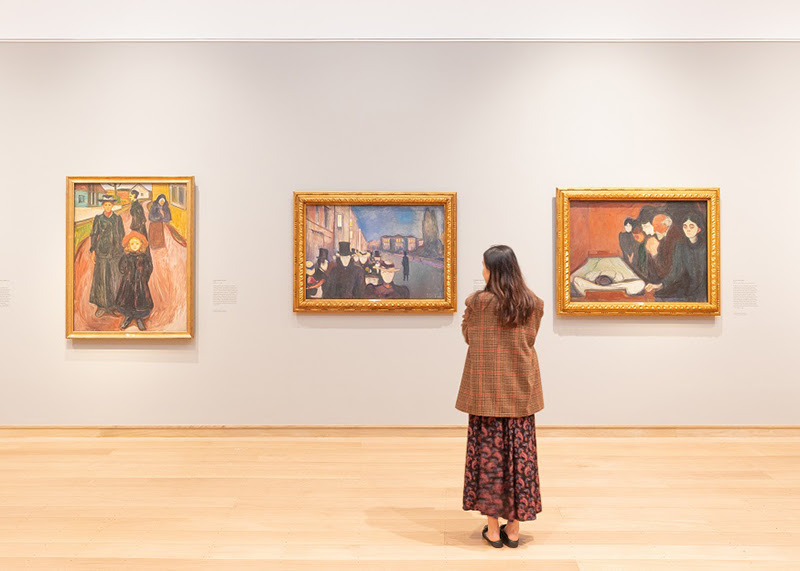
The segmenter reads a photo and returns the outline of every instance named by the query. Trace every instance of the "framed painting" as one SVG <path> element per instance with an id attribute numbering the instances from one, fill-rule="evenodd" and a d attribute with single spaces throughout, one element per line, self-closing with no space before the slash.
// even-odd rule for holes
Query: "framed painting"
<path id="1" fill-rule="evenodd" d="M 720 271 L 719 188 L 669 189 L 639 189 L 604 188 L 600 189 L 557 189 L 557 310 L 558 314 L 720 315 Z"/>
<path id="2" fill-rule="evenodd" d="M 295 192 L 294 197 L 294 261 L 293 306 L 295 312 L 328 312 L 343 311 L 366 312 L 454 312 L 456 308 L 456 193 L 383 193 Z"/>
<path id="3" fill-rule="evenodd" d="M 194 328 L 194 177 L 67 177 L 67 230 L 66 245 L 67 265 L 66 338 L 192 338 Z"/>

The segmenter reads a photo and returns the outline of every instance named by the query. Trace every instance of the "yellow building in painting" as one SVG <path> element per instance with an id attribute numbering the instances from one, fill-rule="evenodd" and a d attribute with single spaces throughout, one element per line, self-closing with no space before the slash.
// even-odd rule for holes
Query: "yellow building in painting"
<path id="1" fill-rule="evenodd" d="M 316 261 L 319 255 L 320 249 L 327 249 L 329 261 L 334 259 L 340 242 L 349 242 L 351 249 L 363 251 L 368 250 L 368 241 L 359 225 L 357 217 L 351 206 L 341 205 L 307 205 L 306 212 L 306 227 L 307 231 L 306 246 L 306 260 Z"/>
<path id="2" fill-rule="evenodd" d="M 172 217 L 171 225 L 185 241 L 187 236 L 189 223 L 187 212 L 187 192 L 185 184 L 159 184 L 153 183 L 151 195 L 153 202 L 162 194 L 167 198 L 169 205 Z"/>

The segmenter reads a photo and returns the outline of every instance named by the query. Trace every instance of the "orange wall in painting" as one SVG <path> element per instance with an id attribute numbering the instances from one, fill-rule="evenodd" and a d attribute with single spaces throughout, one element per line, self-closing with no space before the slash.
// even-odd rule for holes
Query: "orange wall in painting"
<path id="1" fill-rule="evenodd" d="M 624 231 L 624 222 L 627 217 L 635 219 L 645 203 L 620 202 L 572 201 L 570 212 L 570 272 L 576 271 L 590 257 L 598 255 L 605 256 L 614 256 L 621 255 L 619 243 L 619 233 Z"/>

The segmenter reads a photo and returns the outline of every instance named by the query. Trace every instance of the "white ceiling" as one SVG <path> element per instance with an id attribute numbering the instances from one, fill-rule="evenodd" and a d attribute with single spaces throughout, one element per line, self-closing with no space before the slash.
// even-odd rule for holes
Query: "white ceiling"
<path id="1" fill-rule="evenodd" d="M 376 0 L 88 0 L 0 0 L 0 40 L 171 40 L 394 39 L 657 40 L 800 40 L 800 0 Z"/>

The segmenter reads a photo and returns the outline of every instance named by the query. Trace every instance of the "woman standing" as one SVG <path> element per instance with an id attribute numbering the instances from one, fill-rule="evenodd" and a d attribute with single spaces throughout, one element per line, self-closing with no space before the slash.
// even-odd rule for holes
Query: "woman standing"
<path id="1" fill-rule="evenodd" d="M 171 213 L 168 202 L 164 194 L 160 194 L 156 200 L 152 204 L 149 211 L 150 229 L 150 249 L 160 249 L 165 247 L 165 226 L 171 222 Z"/>
<path id="2" fill-rule="evenodd" d="M 669 272 L 660 284 L 647 284 L 646 291 L 656 291 L 655 296 L 659 301 L 700 302 L 706 302 L 708 298 L 707 289 L 707 247 L 703 231 L 705 223 L 704 217 L 695 212 L 686 214 L 678 219 L 682 220 L 683 236 L 676 242 Z"/>
<path id="3" fill-rule="evenodd" d="M 463 509 L 479 511 L 489 519 L 481 534 L 492 547 L 518 547 L 519 522 L 533 520 L 541 510 L 536 444 L 534 414 L 544 408 L 538 360 L 534 344 L 543 313 L 543 302 L 526 285 L 513 250 L 507 246 L 492 246 L 483 255 L 483 276 L 487 287 L 467 297 L 461 332 L 469 345 L 456 408 L 469 414 Z M 499 518 L 507 519 L 507 524 L 499 526 Z"/>

